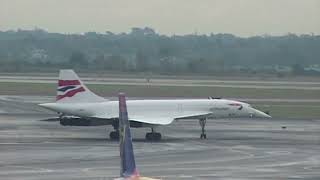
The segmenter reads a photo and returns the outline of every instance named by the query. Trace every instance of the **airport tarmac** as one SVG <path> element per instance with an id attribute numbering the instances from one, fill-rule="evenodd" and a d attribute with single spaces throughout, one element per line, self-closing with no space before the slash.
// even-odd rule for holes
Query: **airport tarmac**
<path id="1" fill-rule="evenodd" d="M 247 119 L 225 120 L 209 120 L 206 127 L 208 139 L 200 140 L 200 127 L 197 120 L 179 121 L 158 130 L 165 136 L 161 142 L 146 142 L 144 138 L 145 134 L 150 129 L 133 129 L 134 147 L 138 169 L 143 176 L 159 177 L 165 179 L 225 179 L 229 180 L 258 179 L 320 179 L 320 120 L 306 120 L 274 119 L 268 120 L 256 119 Z M 119 175 L 119 151 L 118 142 L 111 141 L 107 138 L 112 127 L 64 127 L 55 122 L 39 121 L 55 115 L 28 102 L 20 102 L 5 100 L 0 100 L 0 165 L 0 179 L 9 180 L 38 180 L 42 179 L 51 180 L 110 179 Z"/>
<path id="2" fill-rule="evenodd" d="M 243 88 L 266 89 L 282 89 L 305 90 L 320 90 L 320 83 L 311 81 L 277 81 L 273 80 L 271 81 L 265 80 L 261 81 L 253 80 L 219 80 L 179 79 L 150 79 L 147 82 L 146 78 L 106 78 L 92 77 L 79 77 L 87 84 L 112 85 L 123 85 L 146 86 L 165 86 L 188 87 L 213 87 L 236 88 Z M 42 76 L 0 76 L 0 83 L 45 83 L 56 84 L 58 77 Z"/>

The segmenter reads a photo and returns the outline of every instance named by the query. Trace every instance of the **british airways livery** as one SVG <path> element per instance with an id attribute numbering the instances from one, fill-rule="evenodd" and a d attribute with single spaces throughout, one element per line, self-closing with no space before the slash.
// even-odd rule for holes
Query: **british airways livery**
<path id="1" fill-rule="evenodd" d="M 58 92 L 56 99 L 57 101 L 66 97 L 72 97 L 78 93 L 82 92 L 86 91 L 85 90 L 81 85 L 79 80 L 60 80 L 58 81 L 58 85 L 57 94 Z"/>
<path id="2" fill-rule="evenodd" d="M 191 119 L 198 120 L 201 127 L 200 139 L 206 139 L 205 127 L 207 120 L 213 120 L 217 118 L 270 118 L 271 116 L 254 108 L 249 104 L 242 102 L 233 100 L 223 99 L 208 98 L 206 99 L 185 99 L 151 100 L 128 100 L 127 103 L 130 113 L 129 120 L 130 127 L 139 128 L 151 128 L 151 132 L 146 133 L 146 140 L 160 140 L 163 136 L 157 131 L 157 127 L 170 124 L 175 120 Z M 119 139 L 119 116 L 118 101 L 111 101 L 95 94 L 88 89 L 73 70 L 60 70 L 57 92 L 56 102 L 40 104 L 43 107 L 59 113 L 59 120 L 61 125 L 68 126 L 89 126 L 112 125 L 114 129 L 109 135 L 111 139 Z"/>

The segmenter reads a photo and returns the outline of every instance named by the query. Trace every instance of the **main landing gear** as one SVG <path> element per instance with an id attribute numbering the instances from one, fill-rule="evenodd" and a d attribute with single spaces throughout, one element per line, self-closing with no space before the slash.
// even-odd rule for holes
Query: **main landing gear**
<path id="1" fill-rule="evenodd" d="M 162 137 L 161 134 L 162 133 L 159 133 L 155 132 L 153 128 L 151 128 L 152 132 L 148 133 L 146 133 L 146 140 L 151 141 L 160 141 Z"/>
<path id="2" fill-rule="evenodd" d="M 202 119 L 199 119 L 199 123 L 201 127 L 202 132 L 200 136 L 200 139 L 206 139 L 207 137 L 205 133 L 205 129 L 206 121 L 208 119 L 204 118 L 200 118 Z"/>
<path id="3" fill-rule="evenodd" d="M 114 131 L 110 132 L 109 136 L 111 140 L 119 140 L 120 135 L 119 134 L 119 125 L 117 121 L 114 121 L 112 124 L 112 125 L 114 129 Z"/>
<path id="4" fill-rule="evenodd" d="M 111 140 L 119 140 L 120 136 L 119 131 L 119 125 L 117 120 L 114 120 L 112 124 L 112 125 L 114 129 L 114 131 L 110 132 L 109 136 Z M 160 141 L 162 137 L 161 133 L 158 133 L 154 131 L 154 128 L 151 128 L 152 131 L 148 133 L 147 132 L 145 137 L 147 141 Z"/>
<path id="5" fill-rule="evenodd" d="M 111 140 L 119 140 L 119 131 L 118 130 L 110 132 L 109 136 Z"/>

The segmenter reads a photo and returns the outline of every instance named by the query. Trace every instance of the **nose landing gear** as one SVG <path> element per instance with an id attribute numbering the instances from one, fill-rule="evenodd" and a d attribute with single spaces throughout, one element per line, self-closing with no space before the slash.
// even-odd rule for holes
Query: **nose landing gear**
<path id="1" fill-rule="evenodd" d="M 202 119 L 199 119 L 199 123 L 201 127 L 202 132 L 201 130 L 200 140 L 201 139 L 206 139 L 207 137 L 205 133 L 205 129 L 206 121 L 208 119 L 204 118 L 200 118 Z"/>

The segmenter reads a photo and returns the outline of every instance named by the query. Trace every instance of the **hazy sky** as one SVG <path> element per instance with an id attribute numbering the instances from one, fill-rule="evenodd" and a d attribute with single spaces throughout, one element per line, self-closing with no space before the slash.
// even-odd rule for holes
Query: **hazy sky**
<path id="1" fill-rule="evenodd" d="M 45 29 L 51 32 L 78 33 L 90 31 L 105 32 L 105 31 L 120 32 L 129 32 L 132 27 L 143 27 L 148 26 L 154 28 L 158 32 L 162 34 L 188 34 L 196 32 L 200 33 L 231 33 L 242 36 L 260 35 L 264 34 L 279 35 L 290 32 L 299 34 L 304 33 L 310 34 L 311 33 L 320 34 L 320 0 L 0 0 L 0 30 L 17 29 L 32 29 L 36 27 Z"/>

